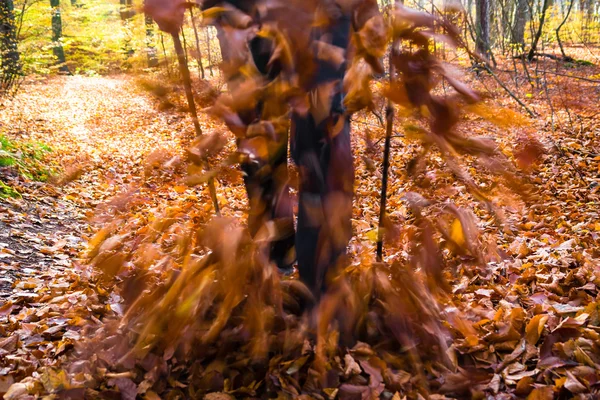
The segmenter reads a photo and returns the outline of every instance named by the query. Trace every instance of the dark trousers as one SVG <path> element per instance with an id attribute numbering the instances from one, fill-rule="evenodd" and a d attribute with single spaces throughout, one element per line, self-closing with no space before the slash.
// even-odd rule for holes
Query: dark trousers
<path id="1" fill-rule="evenodd" d="M 354 174 L 350 138 L 350 123 L 343 115 L 333 115 L 318 125 L 310 114 L 306 116 L 293 115 L 292 119 L 291 136 L 291 155 L 299 170 L 298 205 L 298 218 L 295 233 L 293 223 L 293 207 L 288 187 L 287 135 L 278 143 L 272 143 L 268 160 L 247 159 L 241 164 L 250 205 L 248 224 L 252 235 L 268 236 L 270 240 L 270 258 L 281 269 L 286 269 L 293 263 L 295 254 L 301 279 L 310 288 L 316 292 L 323 290 L 327 273 L 345 253 L 351 234 L 351 220 Z M 255 140 L 270 140 L 260 137 Z"/>
<path id="2" fill-rule="evenodd" d="M 316 294 L 324 290 L 327 272 L 331 270 L 345 253 L 351 234 L 351 221 L 354 174 L 350 138 L 350 122 L 343 112 L 341 93 L 337 93 L 332 101 L 329 113 L 322 121 L 316 122 L 312 114 L 292 116 L 289 142 L 287 132 L 276 132 L 275 139 L 267 136 L 249 137 L 238 140 L 238 148 L 262 149 L 254 152 L 254 156 L 245 158 L 241 166 L 250 205 L 248 224 L 250 232 L 254 237 L 270 239 L 270 258 L 281 269 L 289 268 L 296 258 L 301 279 Z M 252 41 L 249 46 L 255 64 L 260 72 L 269 80 L 274 79 L 278 72 L 268 65 L 273 49 L 269 42 L 259 38 Z M 291 156 L 299 170 L 298 207 L 297 225 L 294 231 L 293 205 L 290 198 L 288 172 L 288 142 L 291 148 Z M 315 89 L 322 83 L 343 81 L 344 66 L 335 68 L 323 63 L 318 66 L 314 82 Z M 331 30 L 333 43 L 344 48 L 348 45 L 350 30 L 350 17 L 344 17 Z M 255 112 L 241 117 L 246 124 L 256 123 L 261 117 L 262 111 L 260 103 Z M 225 39 L 222 30 L 218 38 L 224 43 Z"/>
<path id="3" fill-rule="evenodd" d="M 347 245 L 351 235 L 351 223 L 354 174 L 350 138 L 350 125 L 348 119 L 340 114 L 334 115 L 317 125 L 310 113 L 307 117 L 292 116 L 292 137 L 291 146 L 293 159 L 299 169 L 298 219 L 295 244 L 300 278 L 314 291 L 324 290 L 326 274 L 331 268 L 335 267 L 340 257 L 345 254 Z"/>

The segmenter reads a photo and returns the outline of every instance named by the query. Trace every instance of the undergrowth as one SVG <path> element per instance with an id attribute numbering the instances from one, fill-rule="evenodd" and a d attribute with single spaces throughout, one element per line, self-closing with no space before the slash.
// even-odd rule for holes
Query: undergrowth
<path id="1" fill-rule="evenodd" d="M 0 133 L 0 197 L 20 197 L 19 191 L 15 188 L 10 186 L 5 178 L 10 175 L 23 177 L 29 180 L 41 182 L 45 182 L 55 173 L 54 169 L 45 163 L 45 156 L 53 150 L 44 143 L 38 142 L 18 141 L 10 138 Z"/>

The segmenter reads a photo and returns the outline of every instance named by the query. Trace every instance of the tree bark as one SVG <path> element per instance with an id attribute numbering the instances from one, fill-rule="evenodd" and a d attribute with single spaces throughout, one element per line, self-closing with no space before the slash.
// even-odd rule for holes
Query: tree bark
<path id="1" fill-rule="evenodd" d="M 516 4 L 516 8 L 513 28 L 512 31 L 512 44 L 519 44 L 522 48 L 524 45 L 524 40 L 525 26 L 527 22 L 528 16 L 528 7 L 527 0 L 517 0 Z"/>
<path id="2" fill-rule="evenodd" d="M 62 22 L 60 6 L 60 0 L 50 0 L 50 4 L 52 11 L 52 30 L 53 52 L 59 64 L 61 65 L 59 69 L 64 72 L 69 72 L 68 68 L 65 64 L 66 60 L 63 47 L 61 42 L 62 36 Z"/>
<path id="3" fill-rule="evenodd" d="M 198 136 L 202 135 L 202 130 L 199 124 L 199 122 L 191 85 L 191 78 L 184 51 L 181 41 L 177 32 L 171 33 L 173 39 L 174 45 L 178 60 L 180 72 L 184 86 L 189 109 L 192 116 L 197 137 Z"/>
<path id="4" fill-rule="evenodd" d="M 191 23 L 192 23 L 194 33 L 195 37 L 197 53 L 197 60 L 199 68 L 201 72 L 201 77 L 204 81 L 205 77 L 205 72 L 202 61 L 202 54 L 200 44 L 199 37 L 197 29 L 195 17 L 192 8 L 190 8 Z"/>
<path id="5" fill-rule="evenodd" d="M 178 59 L 181 74 L 185 89 L 189 110 L 192 115 L 195 131 L 197 136 L 202 136 L 202 130 L 200 126 L 192 90 L 191 78 L 184 50 L 178 34 L 177 32 L 171 33 L 173 40 L 175 49 Z M 220 217 L 220 210 L 214 181 L 214 178 L 210 178 L 208 182 L 209 191 L 214 205 L 216 214 Z"/>
<path id="6" fill-rule="evenodd" d="M 158 66 L 158 62 L 157 51 L 155 43 L 154 25 L 152 17 L 146 13 L 144 14 L 146 37 L 145 41 L 146 47 L 147 59 L 148 67 L 153 68 Z"/>
<path id="7" fill-rule="evenodd" d="M 560 36 L 560 30 L 564 24 L 565 24 L 569 17 L 575 0 L 571 0 L 566 14 L 563 20 L 560 24 L 556 29 L 556 35 L 559 46 L 564 60 L 570 61 L 574 60 L 572 58 L 566 55 Z"/>
<path id="8" fill-rule="evenodd" d="M 214 76 L 212 64 L 211 45 L 211 38 L 209 30 L 210 30 L 210 27 L 206 27 L 205 33 L 207 44 L 207 48 L 209 67 L 211 77 Z"/>
<path id="9" fill-rule="evenodd" d="M 159 32 L 161 45 L 165 59 L 165 64 L 167 71 L 168 76 L 171 77 L 170 61 L 169 60 L 164 42 L 164 38 L 162 32 Z"/>
<path id="10" fill-rule="evenodd" d="M 543 28 L 546 16 L 546 13 L 550 3 L 550 0 L 544 0 L 541 13 L 538 29 L 533 40 L 532 45 L 528 53 L 527 58 L 530 61 L 532 61 L 535 55 L 537 48 L 538 43 L 543 31 Z"/>
<path id="11" fill-rule="evenodd" d="M 489 25 L 490 17 L 489 0 L 476 0 L 476 48 L 479 53 L 488 56 L 490 47 L 489 34 Z"/>
<path id="12" fill-rule="evenodd" d="M 21 74 L 20 55 L 18 51 L 18 41 L 16 31 L 14 12 L 14 5 L 13 0 L 0 0 L 0 56 L 1 60 L 0 69 L 0 93 L 9 90 L 12 86 L 17 76 Z"/>

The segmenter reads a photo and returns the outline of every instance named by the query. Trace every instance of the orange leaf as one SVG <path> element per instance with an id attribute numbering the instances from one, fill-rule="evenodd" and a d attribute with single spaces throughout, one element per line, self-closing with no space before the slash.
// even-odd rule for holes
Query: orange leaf
<path id="1" fill-rule="evenodd" d="M 545 325 L 548 319 L 548 315 L 539 314 L 533 317 L 529 322 L 526 327 L 526 339 L 530 345 L 534 345 L 538 342 Z"/>

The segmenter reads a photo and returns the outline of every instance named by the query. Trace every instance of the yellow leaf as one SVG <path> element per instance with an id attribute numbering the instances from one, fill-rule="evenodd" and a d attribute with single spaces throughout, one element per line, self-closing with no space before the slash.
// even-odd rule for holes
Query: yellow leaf
<path id="1" fill-rule="evenodd" d="M 366 238 L 370 241 L 374 243 L 376 243 L 378 240 L 378 231 L 377 229 L 373 229 L 366 233 Z"/>
<path id="2" fill-rule="evenodd" d="M 533 266 L 533 263 L 529 262 L 525 263 L 521 266 L 522 271 L 523 270 L 524 270 Z"/>
<path id="3" fill-rule="evenodd" d="M 531 392 L 527 398 L 527 400 L 550 400 L 554 399 L 554 393 L 551 386 L 542 386 L 544 387 L 539 387 L 535 389 Z"/>
<path id="4" fill-rule="evenodd" d="M 179 194 L 183 194 L 188 188 L 187 186 L 182 186 L 181 185 L 173 187 L 173 190 Z"/>
<path id="5" fill-rule="evenodd" d="M 466 241 L 464 235 L 463 229 L 459 219 L 455 219 L 451 227 L 451 238 L 457 245 L 461 246 L 461 247 L 465 245 Z"/>
<path id="6" fill-rule="evenodd" d="M 562 378 L 555 379 L 555 386 L 558 388 L 562 388 L 564 385 L 567 379 L 566 377 L 560 377 Z"/>
<path id="7" fill-rule="evenodd" d="M 51 392 L 67 389 L 70 387 L 70 382 L 68 377 L 65 371 L 61 369 L 57 371 L 52 369 L 46 369 L 42 374 L 40 378 L 44 387 L 48 392 L 53 393 Z"/>

